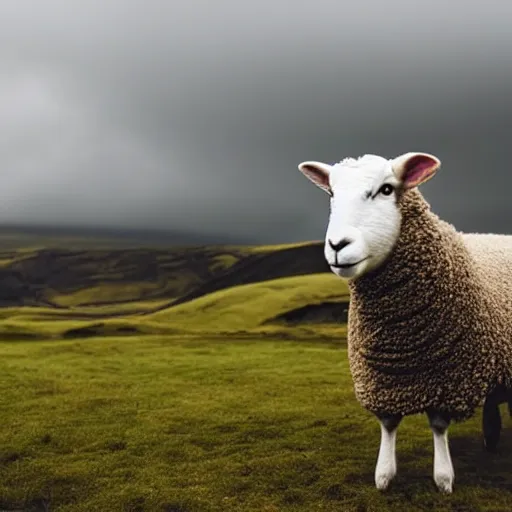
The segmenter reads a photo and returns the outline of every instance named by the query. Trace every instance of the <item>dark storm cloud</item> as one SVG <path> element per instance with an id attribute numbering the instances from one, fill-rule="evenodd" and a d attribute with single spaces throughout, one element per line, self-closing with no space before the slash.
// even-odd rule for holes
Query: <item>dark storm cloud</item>
<path id="1" fill-rule="evenodd" d="M 0 190 L 0 218 L 3 222 L 164 228 L 181 232 L 214 233 L 260 243 L 322 238 L 327 218 L 326 198 L 297 172 L 297 163 L 308 158 L 333 162 L 345 157 L 375 152 L 390 157 L 411 150 L 430 151 L 443 160 L 442 172 L 423 189 L 436 211 L 465 230 L 511 231 L 509 140 L 512 129 L 512 107 L 508 96 L 512 86 L 509 21 L 512 9 L 506 2 L 488 2 L 478 9 L 465 2 L 316 2 L 300 7 L 299 2 L 171 1 L 21 1 L 0 3 L 0 162 L 5 180 Z"/>

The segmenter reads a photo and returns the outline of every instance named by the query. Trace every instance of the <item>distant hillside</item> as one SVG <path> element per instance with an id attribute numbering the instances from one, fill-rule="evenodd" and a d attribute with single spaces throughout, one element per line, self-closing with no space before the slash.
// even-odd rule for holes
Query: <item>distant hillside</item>
<path id="1" fill-rule="evenodd" d="M 121 315 L 104 314 L 102 318 L 81 309 L 57 309 L 37 307 L 4 308 L 0 310 L 0 339 L 71 338 L 149 334 L 166 334 L 222 336 L 230 334 L 287 337 L 328 337 L 342 340 L 346 333 L 346 316 L 349 299 L 349 293 L 346 283 L 331 273 L 314 274 L 279 278 L 260 282 L 235 286 L 216 291 L 177 305 L 172 305 L 153 313 L 149 308 L 145 314 L 126 311 Z"/>
<path id="2" fill-rule="evenodd" d="M 99 305 L 161 298 L 172 299 L 180 296 L 209 280 L 246 256 L 244 251 L 222 247 L 217 248 L 133 249 L 95 250 L 44 249 L 38 250 L 0 253 L 0 305 L 35 305 L 74 306 Z"/>
<path id="3" fill-rule="evenodd" d="M 272 246 L 265 249 L 261 248 L 254 253 L 248 255 L 213 278 L 192 289 L 172 302 L 173 305 L 181 304 L 216 291 L 240 285 L 254 283 L 279 278 L 331 272 L 323 256 L 323 245 L 318 243 L 306 244 L 273 248 Z"/>
<path id="4" fill-rule="evenodd" d="M 54 308 L 97 306 L 154 300 L 160 301 L 158 308 L 164 309 L 172 304 L 180 304 L 224 288 L 278 278 L 329 271 L 324 259 L 322 245 L 315 242 L 280 246 L 216 246 L 157 248 L 76 249 L 28 248 L 0 250 L 0 307 L 13 306 L 49 306 Z"/>
<path id="5" fill-rule="evenodd" d="M 55 238 L 45 238 L 46 233 L 5 233 L 0 229 L 0 339 L 68 338 L 96 336 L 179 333 L 249 333 L 289 335 L 302 333 L 311 336 L 342 336 L 350 297 L 345 283 L 331 273 L 325 261 L 321 241 L 267 246 L 214 245 L 190 246 L 124 245 L 117 240 L 71 237 L 67 234 L 52 234 Z"/>

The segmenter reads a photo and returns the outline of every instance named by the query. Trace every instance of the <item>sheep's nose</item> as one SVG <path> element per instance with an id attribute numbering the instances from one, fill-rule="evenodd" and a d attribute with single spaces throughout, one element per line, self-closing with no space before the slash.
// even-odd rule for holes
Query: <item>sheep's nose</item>
<path id="1" fill-rule="evenodd" d="M 345 238 L 336 243 L 334 243 L 330 238 L 328 241 L 329 245 L 333 250 L 337 252 L 340 251 L 351 243 L 352 241 L 346 238 Z"/>

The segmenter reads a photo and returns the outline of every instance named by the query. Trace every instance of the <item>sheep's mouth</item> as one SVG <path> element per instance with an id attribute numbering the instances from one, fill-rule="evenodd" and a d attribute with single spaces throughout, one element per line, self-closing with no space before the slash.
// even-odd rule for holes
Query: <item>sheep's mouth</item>
<path id="1" fill-rule="evenodd" d="M 347 269 L 351 268 L 359 264 L 368 259 L 368 257 L 364 258 L 363 259 L 353 263 L 341 264 L 335 264 L 329 265 L 334 268 Z"/>

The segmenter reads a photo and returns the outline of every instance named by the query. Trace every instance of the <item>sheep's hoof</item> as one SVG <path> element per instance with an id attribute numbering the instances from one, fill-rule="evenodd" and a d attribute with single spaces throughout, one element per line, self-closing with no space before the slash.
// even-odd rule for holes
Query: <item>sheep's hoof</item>
<path id="1" fill-rule="evenodd" d="M 453 484 L 454 478 L 452 473 L 442 473 L 437 473 L 434 477 L 435 482 L 439 491 L 444 494 L 451 494 L 453 489 Z"/>
<path id="2" fill-rule="evenodd" d="M 375 475 L 375 480 L 376 488 L 381 491 L 384 491 L 388 489 L 390 484 L 396 474 L 393 472 L 380 472 Z"/>

